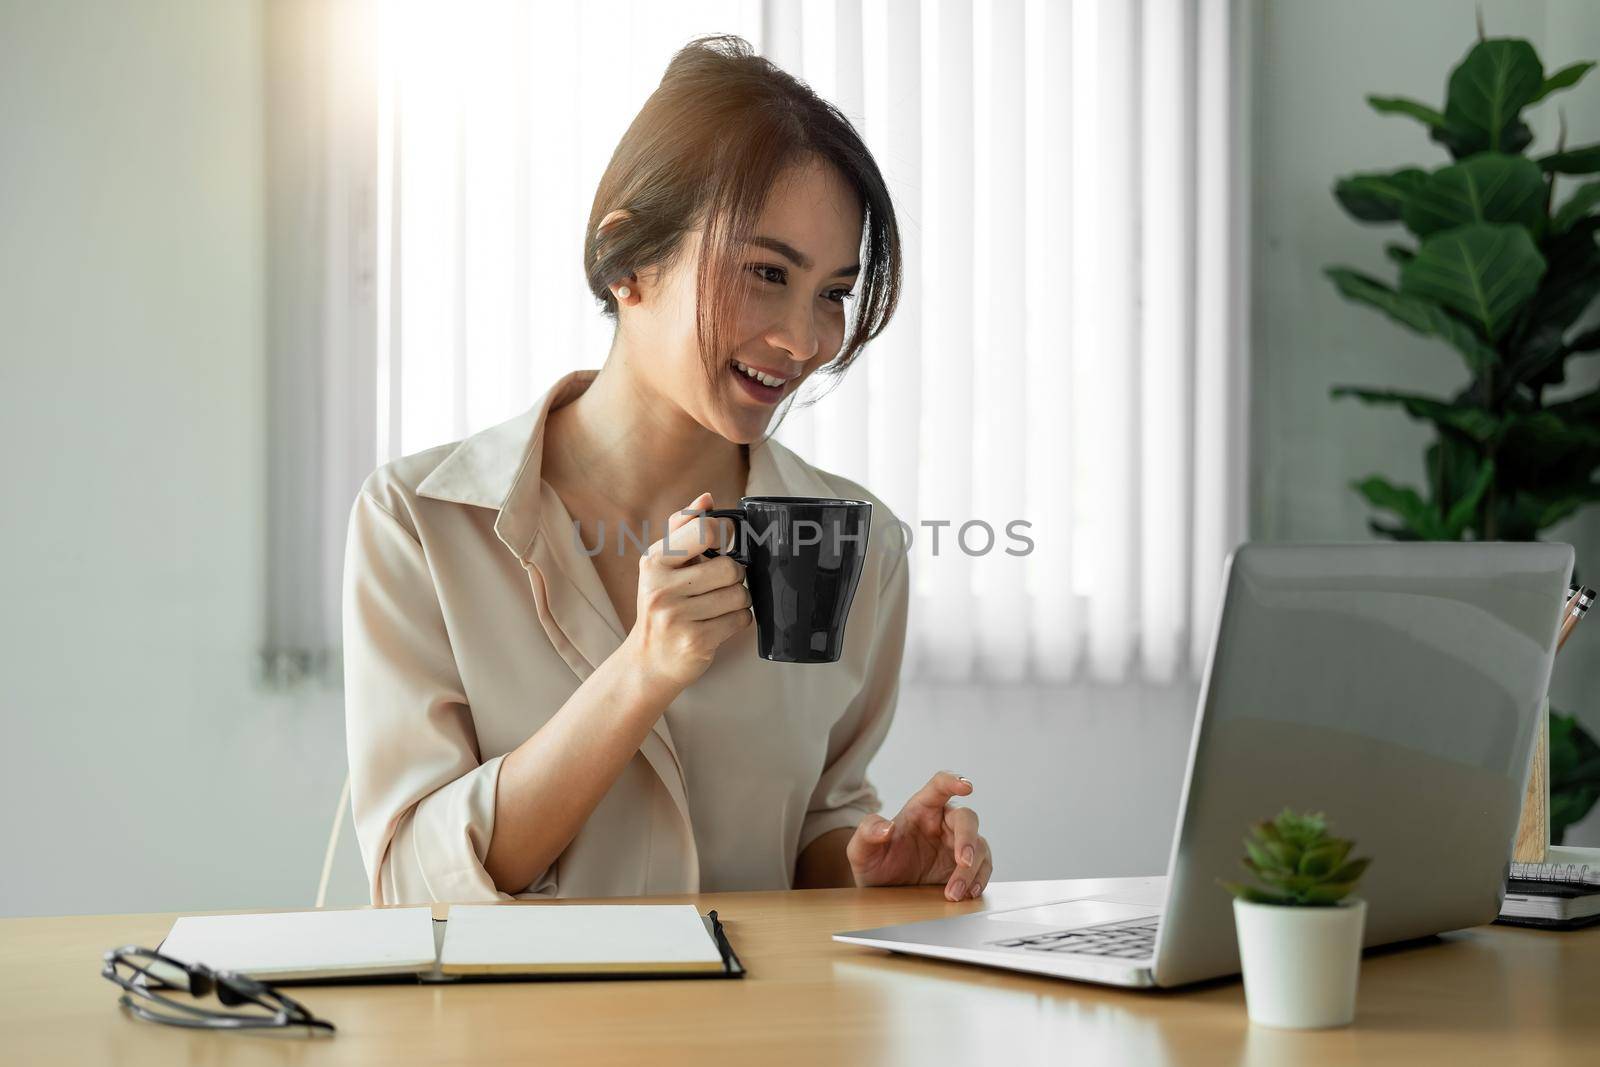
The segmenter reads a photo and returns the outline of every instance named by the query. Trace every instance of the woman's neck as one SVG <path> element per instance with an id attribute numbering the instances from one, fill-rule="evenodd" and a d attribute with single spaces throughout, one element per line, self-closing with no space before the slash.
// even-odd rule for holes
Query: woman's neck
<path id="1" fill-rule="evenodd" d="M 712 491 L 718 507 L 735 505 L 747 482 L 748 466 L 745 449 L 702 426 L 668 398 L 657 393 L 631 368 L 625 354 L 614 351 L 590 386 L 574 400 L 551 413 L 546 427 L 545 476 L 559 489 L 570 486 L 603 499 L 622 517 L 634 522 L 649 521 L 653 539 L 664 533 L 663 518 L 685 506 L 702 491 Z"/>

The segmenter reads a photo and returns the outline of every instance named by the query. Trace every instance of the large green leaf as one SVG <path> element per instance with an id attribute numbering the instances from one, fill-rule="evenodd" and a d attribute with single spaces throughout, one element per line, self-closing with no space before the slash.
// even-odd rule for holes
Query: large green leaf
<path id="1" fill-rule="evenodd" d="M 1600 143 L 1573 149 L 1555 152 L 1540 158 L 1537 162 L 1543 171 L 1570 174 L 1584 174 L 1600 172 Z"/>
<path id="2" fill-rule="evenodd" d="M 1408 193 L 1427 180 L 1428 173 L 1419 168 L 1412 167 L 1393 172 L 1372 172 L 1355 174 L 1337 181 L 1334 190 L 1335 196 L 1348 213 L 1359 220 L 1380 222 L 1399 221 Z"/>
<path id="3" fill-rule="evenodd" d="M 1485 459 L 1479 445 L 1450 434 L 1440 434 L 1436 442 L 1425 451 L 1425 465 L 1433 499 L 1446 509 L 1471 493 L 1480 476 Z"/>
<path id="4" fill-rule="evenodd" d="M 1465 359 L 1469 368 L 1476 374 L 1483 374 L 1497 363 L 1498 355 L 1469 325 L 1453 317 L 1436 303 L 1395 291 L 1376 279 L 1348 268 L 1330 267 L 1325 271 L 1346 298 L 1377 308 L 1396 321 L 1421 334 L 1440 337 L 1452 345 Z"/>
<path id="5" fill-rule="evenodd" d="M 1351 484 L 1372 506 L 1395 513 L 1402 521 L 1406 529 L 1425 540 L 1440 540 L 1442 532 L 1442 519 L 1436 506 L 1425 500 L 1413 488 L 1394 485 L 1384 478 L 1375 475 Z"/>
<path id="6" fill-rule="evenodd" d="M 1525 39 L 1499 38 L 1480 41 L 1454 70 L 1449 79 L 1444 117 L 1446 126 L 1459 138 L 1459 146 L 1473 152 L 1485 150 L 1515 151 L 1520 111 L 1543 95 L 1544 78 L 1542 65 L 1533 47 Z"/>
<path id="7" fill-rule="evenodd" d="M 1493 461 L 1472 456 L 1471 479 L 1463 485 L 1459 494 L 1453 498 L 1426 500 L 1414 489 L 1395 485 L 1376 475 L 1352 484 L 1374 506 L 1394 513 L 1402 519 L 1403 527 L 1396 529 L 1372 522 L 1374 530 L 1400 540 L 1414 539 L 1436 541 L 1461 540 L 1464 533 L 1473 526 L 1485 494 L 1493 483 L 1496 469 Z M 1441 513 L 1444 503 L 1448 503 L 1448 510 Z"/>
<path id="8" fill-rule="evenodd" d="M 1564 496 L 1589 492 L 1600 461 L 1600 421 L 1577 413 L 1569 406 L 1553 405 L 1544 408 L 1508 415 L 1496 454 L 1507 485 L 1555 501 Z"/>
<path id="9" fill-rule="evenodd" d="M 1548 268 L 1529 306 L 1530 324 L 1557 328 L 1563 332 L 1578 321 L 1600 293 L 1600 252 L 1591 233 L 1578 228 L 1544 242 L 1542 249 Z"/>
<path id="10" fill-rule="evenodd" d="M 1498 497 L 1497 522 L 1497 538 L 1503 540 L 1537 540 L 1541 531 L 1574 515 L 1582 508 L 1600 500 L 1600 483 L 1566 490 L 1541 491 L 1521 490 Z"/>
<path id="11" fill-rule="evenodd" d="M 1524 446 L 1533 453 L 1546 455 L 1550 460 L 1576 452 L 1591 453 L 1600 459 L 1600 426 L 1590 420 L 1567 417 L 1567 413 L 1556 404 L 1545 408 L 1524 413 L 1511 414 L 1506 417 L 1506 443 L 1508 447 Z"/>
<path id="12" fill-rule="evenodd" d="M 1600 251 L 1588 229 L 1573 229 L 1547 238 L 1542 247 L 1548 267 L 1536 293 L 1523 312 L 1523 325 L 1514 336 L 1505 356 L 1508 372 L 1497 381 L 1500 396 L 1520 385 L 1537 391 L 1565 381 L 1565 361 L 1571 353 L 1589 351 L 1590 337 L 1582 334 L 1569 343 L 1565 340 L 1566 331 L 1585 314 L 1600 292 Z"/>
<path id="13" fill-rule="evenodd" d="M 1564 364 L 1569 352 L 1563 340 L 1563 325 L 1547 322 L 1537 322 L 1520 340 L 1499 384 L 1499 396 L 1504 397 L 1520 385 L 1540 389 L 1562 382 L 1565 376 Z"/>
<path id="14" fill-rule="evenodd" d="M 1600 181 L 1586 183 L 1579 187 L 1563 204 L 1552 218 L 1550 229 L 1552 233 L 1565 233 L 1581 218 L 1588 216 L 1592 208 L 1600 204 Z"/>
<path id="15" fill-rule="evenodd" d="M 1462 132 L 1448 123 L 1430 133 L 1430 139 L 1443 145 L 1455 159 L 1461 160 L 1488 149 L 1480 133 L 1473 131 Z M 1502 136 L 1498 150 L 1509 153 L 1520 153 L 1533 142 L 1533 131 L 1527 123 L 1519 119 L 1513 123 Z"/>
<path id="16" fill-rule="evenodd" d="M 1396 243 L 1387 243 L 1384 247 L 1385 256 L 1398 265 L 1402 266 L 1414 258 L 1415 250 Z"/>
<path id="17" fill-rule="evenodd" d="M 1545 261 L 1526 230 L 1513 224 L 1474 223 L 1431 235 L 1423 241 L 1414 260 L 1400 270 L 1401 292 L 1408 296 L 1436 301 L 1462 314 L 1495 341 L 1512 325 L 1513 317 L 1534 293 L 1545 270 Z"/>
<path id="18" fill-rule="evenodd" d="M 1400 406 L 1412 418 L 1433 423 L 1459 432 L 1477 442 L 1486 442 L 1494 438 L 1500 427 L 1500 420 L 1491 412 L 1480 407 L 1395 391 L 1339 386 L 1331 389 L 1331 395 L 1355 397 L 1368 404 Z"/>
<path id="19" fill-rule="evenodd" d="M 1495 465 L 1492 460 L 1485 460 L 1479 469 L 1475 479 L 1460 498 L 1453 502 L 1443 519 L 1443 539 L 1460 540 L 1462 535 L 1472 524 L 1481 501 L 1494 479 Z"/>
<path id="20" fill-rule="evenodd" d="M 1539 92 L 1534 99 L 1534 103 L 1554 92 L 1570 88 L 1585 76 L 1587 72 L 1595 66 L 1595 62 L 1578 62 L 1561 69 L 1545 78 Z"/>
<path id="21" fill-rule="evenodd" d="M 1373 109 L 1381 113 L 1390 114 L 1402 114 L 1418 120 L 1432 128 L 1438 128 L 1445 125 L 1445 117 L 1438 111 L 1418 102 L 1403 98 L 1368 95 L 1365 99 Z"/>
<path id="22" fill-rule="evenodd" d="M 1544 201 L 1546 186 L 1539 166 L 1524 156 L 1484 151 L 1461 162 L 1438 169 L 1420 181 L 1410 180 L 1402 190 L 1402 220 L 1411 231 L 1421 237 L 1471 222 L 1512 223 L 1526 227 L 1537 236 L 1543 229 L 1545 218 Z"/>

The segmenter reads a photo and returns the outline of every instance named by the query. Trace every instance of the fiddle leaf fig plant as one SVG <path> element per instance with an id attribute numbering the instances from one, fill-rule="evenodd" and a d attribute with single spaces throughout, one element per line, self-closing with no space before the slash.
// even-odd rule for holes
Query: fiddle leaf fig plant
<path id="1" fill-rule="evenodd" d="M 1359 222 L 1398 228 L 1398 238 L 1384 245 L 1394 281 L 1342 265 L 1324 271 L 1346 300 L 1366 306 L 1413 332 L 1437 339 L 1454 351 L 1466 371 L 1466 381 L 1447 397 L 1356 385 L 1335 386 L 1333 396 L 1397 409 L 1432 429 L 1424 455 L 1425 485 L 1407 487 L 1375 473 L 1351 485 L 1380 514 L 1368 522 L 1376 534 L 1398 540 L 1537 540 L 1542 531 L 1600 500 L 1600 389 L 1551 401 L 1546 391 L 1565 382 L 1569 361 L 1600 353 L 1600 329 L 1582 322 L 1600 293 L 1600 180 L 1580 181 L 1580 175 L 1600 175 L 1600 144 L 1568 147 L 1563 127 L 1553 150 L 1536 151 L 1524 111 L 1578 84 L 1596 64 L 1582 61 L 1548 73 L 1532 45 L 1518 38 L 1483 38 L 1478 41 L 1449 75 L 1443 109 L 1398 97 L 1368 96 L 1375 111 L 1417 121 L 1452 160 L 1446 164 L 1350 174 L 1334 183 L 1334 198 Z M 1596 742 L 1573 718 L 1553 712 L 1551 766 L 1571 769 L 1572 777 L 1552 776 L 1552 841 L 1559 844 L 1567 826 L 1584 817 L 1600 795 L 1590 755 Z"/>
<path id="2" fill-rule="evenodd" d="M 1296 813 L 1286 807 L 1274 820 L 1258 822 L 1243 843 L 1247 853 L 1241 864 L 1262 882 L 1260 886 L 1218 881 L 1238 898 L 1254 903 L 1293 906 L 1334 906 L 1346 897 L 1370 864 L 1370 858 L 1349 859 L 1354 842 L 1328 835 L 1323 813 Z"/>

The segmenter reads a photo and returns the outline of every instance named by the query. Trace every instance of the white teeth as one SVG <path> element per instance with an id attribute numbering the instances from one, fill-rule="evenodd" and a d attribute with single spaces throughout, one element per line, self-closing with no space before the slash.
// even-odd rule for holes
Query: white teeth
<path id="1" fill-rule="evenodd" d="M 780 387 L 786 383 L 787 379 L 775 377 L 750 367 L 737 360 L 733 360 L 733 365 L 749 377 L 769 387 L 776 388 Z"/>

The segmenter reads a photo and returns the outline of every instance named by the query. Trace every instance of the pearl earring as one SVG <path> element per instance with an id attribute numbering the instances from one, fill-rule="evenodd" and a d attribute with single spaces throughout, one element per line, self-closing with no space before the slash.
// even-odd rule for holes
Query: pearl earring
<path id="1" fill-rule="evenodd" d="M 617 296 L 622 299 L 625 299 L 631 295 L 631 289 L 627 286 L 621 286 L 617 291 Z"/>

